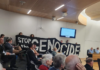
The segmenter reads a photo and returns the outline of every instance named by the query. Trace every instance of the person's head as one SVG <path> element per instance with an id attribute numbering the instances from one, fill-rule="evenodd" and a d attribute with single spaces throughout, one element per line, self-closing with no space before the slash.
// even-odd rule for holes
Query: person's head
<path id="1" fill-rule="evenodd" d="M 89 64 L 92 68 L 93 66 L 93 59 L 91 58 L 86 58 L 86 64 Z"/>
<path id="2" fill-rule="evenodd" d="M 5 35 L 3 34 L 1 34 L 1 36 L 3 39 Z"/>
<path id="3" fill-rule="evenodd" d="M 8 38 L 7 41 L 8 43 L 12 44 L 12 38 Z"/>
<path id="4" fill-rule="evenodd" d="M 35 49 L 36 48 L 36 44 L 34 44 L 30 43 L 29 46 L 30 49 Z"/>
<path id="5" fill-rule="evenodd" d="M 57 49 L 56 46 L 55 48 L 54 46 L 53 51 L 55 51 L 56 53 Z"/>
<path id="6" fill-rule="evenodd" d="M 60 69 L 64 69 L 65 65 L 65 62 L 66 56 L 60 53 L 56 55 L 53 59 L 53 63 L 54 67 Z"/>
<path id="7" fill-rule="evenodd" d="M 99 50 L 99 47 L 97 47 L 97 50 Z"/>
<path id="8" fill-rule="evenodd" d="M 30 37 L 34 37 L 34 34 L 31 34 Z"/>
<path id="9" fill-rule="evenodd" d="M 19 35 L 23 35 L 22 31 L 21 33 L 20 31 Z"/>
<path id="10" fill-rule="evenodd" d="M 3 44 L 4 43 L 4 39 L 0 37 L 0 44 Z"/>
<path id="11" fill-rule="evenodd" d="M 65 64 L 66 70 L 77 70 L 76 65 L 78 63 L 80 63 L 80 58 L 79 60 L 78 56 L 74 55 L 69 55 L 66 59 Z"/>
<path id="12" fill-rule="evenodd" d="M 62 39 L 61 42 L 62 43 L 63 43 Z"/>
<path id="13" fill-rule="evenodd" d="M 70 42 L 68 41 L 67 39 L 66 43 Z"/>
<path id="14" fill-rule="evenodd" d="M 93 47 L 91 47 L 91 50 L 93 50 Z"/>
<path id="15" fill-rule="evenodd" d="M 51 66 L 53 61 L 52 60 L 52 55 L 50 54 L 44 54 L 42 57 L 42 64 L 48 66 L 49 68 L 50 64 Z"/>

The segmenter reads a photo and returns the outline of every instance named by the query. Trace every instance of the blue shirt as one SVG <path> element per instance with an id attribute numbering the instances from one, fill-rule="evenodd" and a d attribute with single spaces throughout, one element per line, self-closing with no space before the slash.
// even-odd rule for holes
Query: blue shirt
<path id="1" fill-rule="evenodd" d="M 90 49 L 88 53 L 89 53 L 93 54 L 94 52 L 94 51 Z"/>
<path id="2" fill-rule="evenodd" d="M 56 67 L 52 67 L 48 69 L 51 70 L 60 70 L 55 68 Z"/>
<path id="3" fill-rule="evenodd" d="M 95 51 L 98 55 L 99 54 L 99 50 L 95 49 Z"/>

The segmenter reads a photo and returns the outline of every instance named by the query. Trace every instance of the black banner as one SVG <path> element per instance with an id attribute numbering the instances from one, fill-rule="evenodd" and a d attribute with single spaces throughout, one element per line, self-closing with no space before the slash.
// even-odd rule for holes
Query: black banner
<path id="1" fill-rule="evenodd" d="M 58 51 L 59 52 L 63 53 L 67 56 L 71 54 L 74 54 L 79 55 L 80 49 L 80 44 L 64 43 L 62 43 L 55 38 L 42 38 L 36 37 L 32 38 L 27 36 L 22 35 L 22 36 L 17 35 L 16 38 L 16 43 L 21 46 L 21 47 L 23 50 L 27 50 L 28 48 L 29 43 L 34 43 L 34 42 L 40 45 L 37 45 L 36 49 L 39 53 L 43 53 L 43 54 L 47 52 L 52 52 L 53 48 L 56 47 Z"/>

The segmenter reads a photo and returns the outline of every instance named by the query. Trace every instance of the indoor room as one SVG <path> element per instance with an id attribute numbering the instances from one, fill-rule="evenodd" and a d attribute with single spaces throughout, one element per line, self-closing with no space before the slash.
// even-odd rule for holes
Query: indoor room
<path id="1" fill-rule="evenodd" d="M 100 31 L 99 33 L 100 27 L 100 0 L 0 0 L 0 70 L 100 70 L 100 48 Z"/>

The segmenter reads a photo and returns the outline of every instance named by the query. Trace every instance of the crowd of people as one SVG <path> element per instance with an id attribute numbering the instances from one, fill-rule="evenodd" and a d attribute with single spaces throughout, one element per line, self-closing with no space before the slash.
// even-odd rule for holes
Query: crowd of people
<path id="1" fill-rule="evenodd" d="M 4 64 L 5 63 L 9 61 L 10 61 L 10 69 L 17 69 L 18 67 L 16 65 L 16 56 L 19 56 L 20 60 L 26 61 L 27 63 L 27 70 L 93 70 L 93 62 L 92 58 L 87 58 L 86 61 L 86 65 L 84 66 L 82 65 L 80 60 L 78 56 L 74 55 L 70 55 L 66 57 L 64 54 L 60 53 L 57 52 L 57 48 L 55 46 L 53 49 L 52 53 L 45 54 L 41 55 L 43 56 L 39 58 L 39 56 L 38 58 L 39 54 L 36 50 L 36 45 L 39 45 L 35 43 L 32 44 L 31 42 L 28 47 L 30 48 L 26 51 L 26 52 L 22 50 L 23 49 L 19 46 L 15 46 L 17 45 L 12 44 L 12 38 L 7 38 L 5 41 L 5 35 L 3 34 L 1 34 L 0 39 L 0 62 L 1 62 L 0 66 L 0 70 L 5 70 L 7 69 L 3 66 L 2 68 L 2 60 Z M 27 60 L 24 60 L 22 54 L 25 53 L 26 53 L 27 58 L 25 59 Z M 34 37 L 34 34 L 31 34 L 30 37 Z M 21 33 L 20 31 L 19 35 L 23 35 L 22 31 Z M 98 48 L 96 51 L 97 53 Z"/>

